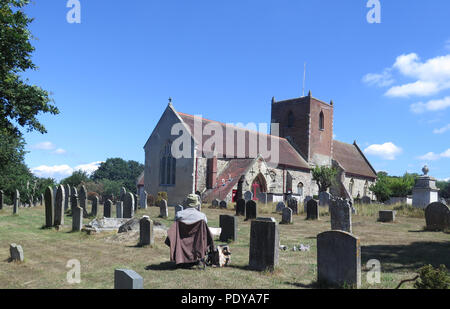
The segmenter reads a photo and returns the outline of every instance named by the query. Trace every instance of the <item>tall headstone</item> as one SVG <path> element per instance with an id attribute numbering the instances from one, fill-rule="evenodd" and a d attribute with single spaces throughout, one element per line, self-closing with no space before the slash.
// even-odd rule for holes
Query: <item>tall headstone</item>
<path id="1" fill-rule="evenodd" d="M 222 201 L 219 203 L 220 209 L 227 209 L 228 206 L 226 201 Z"/>
<path id="2" fill-rule="evenodd" d="M 318 220 L 319 218 L 319 209 L 318 204 L 316 200 L 312 199 L 313 200 L 309 200 L 307 204 L 307 220 Z"/>
<path id="3" fill-rule="evenodd" d="M 293 222 L 293 216 L 292 209 L 288 207 L 285 207 L 282 211 L 282 219 L 281 224 L 292 224 Z"/>
<path id="4" fill-rule="evenodd" d="M 44 199 L 44 194 L 41 194 L 40 201 L 40 206 L 44 206 L 45 198 Z"/>
<path id="5" fill-rule="evenodd" d="M 78 206 L 78 192 L 76 188 L 77 187 L 72 187 L 71 192 L 71 201 L 70 199 L 71 205 L 70 203 L 71 212 L 73 213 L 75 206 L 74 201 L 76 201 L 76 206 Z M 72 198 L 75 197 L 76 197 L 76 199 Z"/>
<path id="6" fill-rule="evenodd" d="M 0 190 L 0 210 L 2 210 L 4 206 L 4 191 Z"/>
<path id="7" fill-rule="evenodd" d="M 317 235 L 317 256 L 318 278 L 318 282 L 334 286 L 342 286 L 346 285 L 358 288 L 361 286 L 361 252 L 359 239 L 348 233 L 341 231 L 328 231 Z"/>
<path id="8" fill-rule="evenodd" d="M 152 245 L 155 243 L 154 242 L 153 221 L 147 216 L 145 216 L 139 221 L 140 225 L 140 240 L 139 245 L 141 246 L 145 246 Z"/>
<path id="9" fill-rule="evenodd" d="M 133 270 L 120 269 L 116 269 L 115 271 L 114 280 L 114 288 L 117 289 L 143 289 L 143 278 Z"/>
<path id="10" fill-rule="evenodd" d="M 79 205 L 83 210 L 83 215 L 87 217 L 88 216 L 87 207 L 88 203 L 87 194 L 88 196 L 86 188 L 84 185 L 82 185 L 79 194 Z"/>
<path id="11" fill-rule="evenodd" d="M 221 234 L 219 239 L 223 242 L 236 241 L 237 239 L 237 230 L 238 222 L 237 217 L 228 215 L 220 215 L 219 222 L 221 230 L 222 228 Z"/>
<path id="12" fill-rule="evenodd" d="M 163 218 L 168 218 L 168 208 L 167 201 L 163 199 L 162 199 L 159 204 L 160 210 L 160 217 Z"/>
<path id="13" fill-rule="evenodd" d="M 426 225 L 426 229 L 432 231 L 442 231 L 450 228 L 450 211 L 449 207 L 442 203 L 438 202 L 434 202 L 427 206 L 425 210 Z"/>
<path id="14" fill-rule="evenodd" d="M 246 191 L 244 194 L 244 199 L 246 202 L 253 199 L 253 193 L 250 191 Z"/>
<path id="15" fill-rule="evenodd" d="M 249 264 L 250 269 L 261 271 L 270 270 L 268 271 L 273 271 L 278 264 L 279 248 L 279 234 L 278 225 L 272 217 L 271 220 L 254 220 L 251 224 L 250 241 Z"/>
<path id="16" fill-rule="evenodd" d="M 293 215 L 298 215 L 298 203 L 297 199 L 293 198 L 289 198 L 287 202 L 288 206 L 288 207 L 292 209 Z"/>
<path id="17" fill-rule="evenodd" d="M 123 218 L 123 202 L 121 201 L 117 201 L 116 204 L 116 217 L 119 218 Z"/>
<path id="18" fill-rule="evenodd" d="M 235 195 L 235 200 L 237 201 L 241 199 L 243 199 L 243 184 L 245 180 L 245 175 L 241 176 L 238 182 L 236 196 Z"/>
<path id="19" fill-rule="evenodd" d="M 70 185 L 66 184 L 64 187 L 65 191 L 65 196 L 64 207 L 64 211 L 67 211 L 70 207 L 71 192 L 71 188 Z"/>
<path id="20" fill-rule="evenodd" d="M 77 232 L 81 231 L 83 224 L 83 215 L 84 211 L 83 210 L 81 207 L 77 206 L 78 207 L 74 207 L 74 211 L 72 215 L 72 231 Z"/>
<path id="21" fill-rule="evenodd" d="M 54 212 L 55 206 L 54 208 L 53 188 L 50 186 L 46 188 L 45 195 L 45 211 L 46 225 L 44 225 L 48 228 L 52 227 L 54 222 L 53 220 L 54 216 Z"/>
<path id="22" fill-rule="evenodd" d="M 57 187 L 55 203 L 54 218 L 54 226 L 57 227 L 63 225 L 64 225 L 64 209 L 65 195 L 64 186 L 61 185 Z"/>
<path id="23" fill-rule="evenodd" d="M 236 203 L 236 216 L 245 216 L 246 201 L 243 199 L 238 199 Z"/>
<path id="24" fill-rule="evenodd" d="M 140 196 L 140 208 L 143 209 L 147 209 L 148 207 L 147 201 L 148 199 L 148 193 L 145 191 L 141 191 Z"/>
<path id="25" fill-rule="evenodd" d="M 257 206 L 256 202 L 252 200 L 250 200 L 246 202 L 246 206 L 245 210 L 246 218 L 245 220 L 252 220 L 257 218 L 258 217 Z"/>
<path id="26" fill-rule="evenodd" d="M 126 218 L 133 218 L 134 215 L 135 203 L 134 195 L 132 193 L 128 192 L 125 196 L 123 207 L 123 217 Z"/>
<path id="27" fill-rule="evenodd" d="M 91 216 L 96 217 L 98 213 L 99 198 L 98 196 L 94 196 L 92 200 Z"/>
<path id="28" fill-rule="evenodd" d="M 104 206 L 104 217 L 107 218 L 111 218 L 112 212 L 112 201 L 108 199 L 108 200 L 105 201 Z"/>
<path id="29" fill-rule="evenodd" d="M 134 200 L 134 211 L 135 213 L 138 209 L 139 198 L 137 194 L 133 194 Z M 134 216 L 134 213 L 133 214 Z"/>
<path id="30" fill-rule="evenodd" d="M 123 186 L 120 191 L 120 193 L 119 197 L 120 201 L 124 202 L 127 191 L 126 190 Z"/>
<path id="31" fill-rule="evenodd" d="M 14 199 L 13 210 L 13 214 L 18 214 L 19 207 L 20 203 L 20 194 L 18 190 L 15 191 Z"/>
<path id="32" fill-rule="evenodd" d="M 347 232 L 352 234 L 352 210 L 350 205 L 348 201 L 339 198 L 339 199 L 332 201 L 330 206 L 331 228 L 333 230 L 338 230 Z"/>
<path id="33" fill-rule="evenodd" d="M 428 175 L 429 170 L 426 165 L 422 170 L 424 175 L 417 178 L 412 192 L 413 196 L 412 201 L 413 207 L 418 208 L 424 209 L 430 204 L 438 201 L 438 194 L 439 190 L 436 186 L 436 179 Z"/>

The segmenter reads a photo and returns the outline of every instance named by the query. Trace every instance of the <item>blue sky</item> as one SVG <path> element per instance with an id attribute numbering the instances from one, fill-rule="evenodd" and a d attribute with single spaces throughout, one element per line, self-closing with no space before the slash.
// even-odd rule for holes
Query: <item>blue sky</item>
<path id="1" fill-rule="evenodd" d="M 405 172 L 419 172 L 426 162 L 430 167 L 430 174 L 440 179 L 450 178 L 450 4 L 447 0 L 423 1 L 381 0 L 381 24 L 368 24 L 366 16 L 370 9 L 366 7 L 367 1 L 297 0 L 266 1 L 260 0 L 198 1 L 165 1 L 131 0 L 127 1 L 81 0 L 81 24 L 69 24 L 66 19 L 67 0 L 37 1 L 25 10 L 36 19 L 30 29 L 36 38 L 33 60 L 40 70 L 25 75 L 32 82 L 51 92 L 61 114 L 57 116 L 43 115 L 39 117 L 48 130 L 48 134 L 26 133 L 27 149 L 26 163 L 37 175 L 58 178 L 66 177 L 75 169 L 93 170 L 98 162 L 114 157 L 144 162 L 143 147 L 171 97 L 176 110 L 224 122 L 269 123 L 272 96 L 279 100 L 297 97 L 302 94 L 303 66 L 307 63 L 306 91 L 311 90 L 314 97 L 335 104 L 334 134 L 337 140 L 350 143 L 356 140 L 376 169 L 400 176 Z"/>

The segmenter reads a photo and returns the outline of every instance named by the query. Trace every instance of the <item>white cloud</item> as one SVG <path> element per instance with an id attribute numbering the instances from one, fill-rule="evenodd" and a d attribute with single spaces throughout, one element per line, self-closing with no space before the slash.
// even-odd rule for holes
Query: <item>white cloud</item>
<path id="1" fill-rule="evenodd" d="M 413 83 L 406 84 L 399 86 L 395 86 L 389 89 L 385 94 L 386 96 L 393 97 L 398 97 L 421 96 L 427 96 L 435 94 L 440 90 L 437 84 L 433 82 L 419 81 Z"/>
<path id="2" fill-rule="evenodd" d="M 99 167 L 102 162 L 103 164 L 103 161 L 96 161 L 98 162 L 88 163 L 90 164 L 79 165 L 74 168 L 74 170 L 78 171 L 79 170 L 86 172 L 89 174 L 90 174 L 96 171 Z"/>
<path id="3" fill-rule="evenodd" d="M 57 149 L 53 152 L 55 154 L 62 155 L 67 153 L 67 151 L 61 148 Z"/>
<path id="4" fill-rule="evenodd" d="M 434 152 L 430 152 L 422 156 L 418 157 L 420 160 L 427 161 L 434 161 L 438 160 L 442 158 L 450 158 L 450 148 L 440 154 L 435 154 Z"/>
<path id="5" fill-rule="evenodd" d="M 103 163 L 102 161 L 92 162 L 93 163 L 79 165 L 73 168 L 68 165 L 62 165 L 48 166 L 44 165 L 31 169 L 32 173 L 38 177 L 49 178 L 55 178 L 56 180 L 60 180 L 67 177 L 71 176 L 74 171 L 78 171 L 80 170 L 86 172 L 90 174 L 94 172 L 98 169 L 100 164 Z"/>
<path id="6" fill-rule="evenodd" d="M 435 134 L 442 134 L 450 130 L 450 124 L 447 125 L 439 129 L 436 129 L 432 132 Z"/>
<path id="7" fill-rule="evenodd" d="M 391 142 L 389 142 L 381 145 L 375 144 L 371 145 L 364 150 L 365 153 L 371 155 L 378 156 L 384 159 L 389 160 L 395 160 L 396 156 L 402 153 L 402 149 Z"/>
<path id="8" fill-rule="evenodd" d="M 386 87 L 391 85 L 396 81 L 392 78 L 391 69 L 385 69 L 382 74 L 372 73 L 366 74 L 363 78 L 363 82 L 367 84 L 372 86 L 373 85 L 381 87 Z"/>
<path id="9" fill-rule="evenodd" d="M 450 96 L 449 96 L 442 99 L 436 100 L 431 100 L 425 103 L 421 102 L 416 103 L 411 105 L 410 107 L 412 112 L 416 113 L 417 114 L 423 113 L 429 111 L 434 112 L 432 111 L 437 111 L 444 110 L 450 107 Z"/>
<path id="10" fill-rule="evenodd" d="M 52 150 L 56 148 L 56 147 L 53 143 L 49 142 L 43 142 L 41 143 L 36 144 L 30 147 L 33 149 L 38 150 Z"/>

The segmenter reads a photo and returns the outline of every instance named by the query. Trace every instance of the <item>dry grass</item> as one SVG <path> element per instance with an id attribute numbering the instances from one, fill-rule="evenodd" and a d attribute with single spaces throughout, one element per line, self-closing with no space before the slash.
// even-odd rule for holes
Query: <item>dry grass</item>
<path id="1" fill-rule="evenodd" d="M 40 229 L 44 222 L 44 208 L 39 207 L 31 209 L 19 209 L 19 216 L 12 216 L 10 207 L 0 212 L 0 288 L 45 288 L 59 288 L 63 289 L 80 288 L 113 288 L 114 268 L 130 268 L 143 275 L 145 288 L 157 289 L 202 288 L 240 289 L 247 288 L 265 289 L 308 288 L 315 287 L 316 273 L 316 235 L 331 228 L 325 209 L 320 221 L 306 221 L 303 213 L 294 217 L 294 225 L 279 225 L 281 244 L 291 247 L 301 244 L 311 245 L 311 252 L 280 251 L 279 265 L 273 273 L 251 271 L 247 269 L 249 250 L 250 223 L 239 218 L 239 239 L 231 244 L 232 258 L 232 266 L 223 269 L 209 268 L 205 271 L 181 269 L 175 269 L 169 261 L 169 248 L 165 246 L 163 237 L 157 238 L 154 248 L 137 248 L 137 234 L 122 238 L 110 233 L 89 236 L 83 233 L 70 233 L 71 217 L 65 217 L 65 227 L 60 231 Z M 394 288 L 401 280 L 413 278 L 420 267 L 427 264 L 437 265 L 444 264 L 450 269 L 450 234 L 423 231 L 424 219 L 407 217 L 400 212 L 394 224 L 377 223 L 377 211 L 358 209 L 360 214 L 353 217 L 353 232 L 361 239 L 363 272 L 362 276 L 363 288 Z M 365 265 L 371 258 L 380 260 L 382 267 L 381 284 L 372 286 L 367 283 Z M 72 259 L 78 259 L 81 263 L 81 285 L 69 285 L 66 280 L 67 269 L 65 264 Z M 25 263 L 7 263 L 10 242 L 22 245 L 25 257 Z M 234 214 L 233 210 L 210 209 L 204 206 L 203 211 L 207 214 L 210 226 L 218 228 L 219 214 Z M 151 208 L 146 211 L 139 211 L 138 216 L 147 215 L 168 226 L 173 223 L 173 208 L 169 211 L 170 220 L 158 220 L 159 208 Z M 260 215 L 275 217 L 280 222 L 281 216 L 273 212 L 275 205 L 261 207 Z M 413 284 L 405 284 L 402 288 L 411 288 Z M 299 211 L 303 212 L 303 207 L 299 205 Z"/>

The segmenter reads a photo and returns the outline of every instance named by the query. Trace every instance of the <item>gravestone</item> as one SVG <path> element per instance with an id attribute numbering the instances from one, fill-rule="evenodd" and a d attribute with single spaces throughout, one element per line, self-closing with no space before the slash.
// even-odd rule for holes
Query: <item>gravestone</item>
<path id="1" fill-rule="evenodd" d="M 429 205 L 425 208 L 426 229 L 432 231 L 442 231 L 450 228 L 450 211 L 449 207 L 442 203 L 438 202 L 434 202 Z"/>
<path id="2" fill-rule="evenodd" d="M 361 199 L 361 203 L 365 205 L 367 205 L 371 204 L 371 198 L 367 196 L 365 196 Z"/>
<path id="3" fill-rule="evenodd" d="M 72 214 L 75 207 L 75 205 L 73 203 L 75 200 L 75 199 L 72 198 L 75 196 L 76 196 L 76 205 L 77 207 L 78 205 L 78 192 L 76 188 L 77 187 L 72 187 L 71 194 L 71 198 L 70 203 L 71 201 L 71 206 L 70 206 L 71 208 Z"/>
<path id="4" fill-rule="evenodd" d="M 239 180 L 238 182 L 236 196 L 235 195 L 235 200 L 238 201 L 239 199 L 243 199 L 243 184 L 245 180 L 245 177 L 246 176 L 242 175 Z"/>
<path id="5" fill-rule="evenodd" d="M 99 198 L 98 196 L 94 196 L 92 200 L 91 216 L 96 217 L 97 217 L 98 212 Z"/>
<path id="6" fill-rule="evenodd" d="M 330 202 L 332 198 L 331 194 L 327 192 L 320 192 L 319 195 L 319 206 L 324 207 L 329 207 L 330 203 Z"/>
<path id="7" fill-rule="evenodd" d="M 51 186 L 48 186 L 45 192 L 45 211 L 46 227 L 49 228 L 53 226 L 54 210 L 55 209 L 54 204 L 53 205 L 54 201 L 53 194 L 54 196 L 53 190 Z"/>
<path id="8" fill-rule="evenodd" d="M 252 200 L 250 200 L 246 202 L 245 214 L 246 216 L 246 221 L 255 219 L 258 217 L 257 206 L 256 202 Z"/>
<path id="9" fill-rule="evenodd" d="M 293 222 L 293 213 L 291 208 L 287 207 L 285 207 L 282 211 L 282 219 L 281 224 L 292 224 Z"/>
<path id="10" fill-rule="evenodd" d="M 14 244 L 10 244 L 10 260 L 12 261 L 19 262 L 23 262 L 24 260 L 24 256 L 23 249 L 20 245 Z"/>
<path id="11" fill-rule="evenodd" d="M 245 207 L 246 201 L 243 199 L 238 199 L 236 203 L 236 216 L 245 216 Z"/>
<path id="12" fill-rule="evenodd" d="M 2 210 L 4 206 L 4 191 L 0 190 L 0 210 Z"/>
<path id="13" fill-rule="evenodd" d="M 114 280 L 114 288 L 117 289 L 143 289 L 143 278 L 133 270 L 120 269 L 116 269 L 115 271 Z"/>
<path id="14" fill-rule="evenodd" d="M 176 205 L 175 208 L 175 219 L 176 217 L 178 212 L 182 211 L 184 210 L 183 206 L 179 205 Z"/>
<path id="15" fill-rule="evenodd" d="M 83 185 L 80 190 L 79 194 L 79 208 L 80 206 L 83 210 L 83 215 L 87 217 L 88 216 L 87 207 L 88 203 L 87 196 L 87 191 L 85 186 Z"/>
<path id="16" fill-rule="evenodd" d="M 249 264 L 249 268 L 254 270 L 263 271 L 267 270 L 272 271 L 278 265 L 279 247 L 279 234 L 278 225 L 274 219 L 270 217 L 270 220 L 254 220 L 251 224 L 250 241 Z"/>
<path id="17" fill-rule="evenodd" d="M 57 227 L 63 225 L 64 225 L 64 209 L 65 195 L 64 186 L 61 185 L 57 187 L 55 203 L 54 218 L 54 226 Z"/>
<path id="18" fill-rule="evenodd" d="M 134 195 L 132 193 L 128 192 L 125 196 L 123 207 L 123 217 L 126 218 L 133 218 L 134 215 L 135 203 Z"/>
<path id="19" fill-rule="evenodd" d="M 117 201 L 116 204 L 116 218 L 123 218 L 123 202 L 119 201 Z"/>
<path id="20" fill-rule="evenodd" d="M 430 204 L 438 201 L 439 190 L 436 185 L 436 179 L 428 175 L 429 169 L 426 165 L 422 170 L 424 175 L 419 177 L 415 179 L 415 184 L 412 191 L 412 203 L 413 207 L 418 208 L 424 209 Z"/>
<path id="21" fill-rule="evenodd" d="M 347 232 L 352 234 L 352 210 L 350 205 L 348 201 L 339 198 L 339 199 L 332 201 L 330 206 L 331 228 L 333 230 L 338 230 Z"/>
<path id="22" fill-rule="evenodd" d="M 65 192 L 64 209 L 64 211 L 67 211 L 69 209 L 70 205 L 71 192 L 71 188 L 68 184 L 64 186 Z"/>
<path id="23" fill-rule="evenodd" d="M 107 218 L 111 218 L 112 214 L 111 211 L 112 213 L 112 201 L 108 199 L 104 204 L 104 217 Z"/>
<path id="24" fill-rule="evenodd" d="M 134 212 L 136 212 L 138 208 L 138 204 L 139 202 L 138 196 L 137 194 L 133 194 L 134 200 L 134 210 L 133 215 L 134 217 Z"/>
<path id="25" fill-rule="evenodd" d="M 395 219 L 396 211 L 390 210 L 381 210 L 383 211 L 379 211 L 379 221 L 382 222 L 387 222 L 385 223 L 391 222 L 395 222 Z"/>
<path id="26" fill-rule="evenodd" d="M 361 283 L 361 251 L 359 239 L 349 233 L 341 231 L 329 231 L 321 233 L 317 237 L 317 254 L 318 282 L 334 286 L 345 286 L 343 285 L 354 286 L 360 289 Z"/>
<path id="27" fill-rule="evenodd" d="M 316 200 L 312 199 L 313 200 L 309 200 L 306 207 L 307 209 L 307 220 L 318 220 L 319 218 L 319 208 L 318 204 Z"/>
<path id="28" fill-rule="evenodd" d="M 282 213 L 282 212 L 286 206 L 284 202 L 279 202 L 276 207 L 276 212 L 278 213 Z"/>
<path id="29" fill-rule="evenodd" d="M 13 204 L 13 214 L 18 214 L 19 207 L 20 203 L 20 194 L 18 190 L 15 191 L 15 192 Z"/>
<path id="30" fill-rule="evenodd" d="M 297 199 L 293 198 L 289 198 L 287 202 L 288 206 L 288 207 L 292 209 L 293 215 L 298 215 L 298 203 Z"/>
<path id="31" fill-rule="evenodd" d="M 44 206 L 44 200 L 45 202 L 44 194 L 41 194 L 40 202 L 40 206 Z"/>
<path id="32" fill-rule="evenodd" d="M 259 202 L 263 204 L 267 204 L 268 202 L 268 198 L 267 193 L 262 192 L 263 193 L 259 193 L 257 196 Z"/>
<path id="33" fill-rule="evenodd" d="M 303 202 L 304 208 L 305 213 L 306 211 L 306 207 L 309 200 L 313 199 L 314 198 L 310 196 L 306 196 Z"/>
<path id="34" fill-rule="evenodd" d="M 124 202 L 126 194 L 127 194 L 126 188 L 122 187 L 120 191 L 120 193 L 119 197 L 120 201 Z"/>
<path id="35" fill-rule="evenodd" d="M 72 215 L 72 230 L 73 232 L 77 232 L 81 231 L 83 224 L 83 215 L 84 211 L 81 207 L 77 206 L 78 207 L 74 207 L 74 211 Z"/>
<path id="36" fill-rule="evenodd" d="M 237 217 L 228 215 L 220 215 L 219 221 L 220 227 L 222 229 L 219 240 L 223 242 L 236 241 L 237 239 L 237 230 L 238 222 Z"/>
<path id="37" fill-rule="evenodd" d="M 167 201 L 163 199 L 162 199 L 159 204 L 160 210 L 160 218 L 168 218 L 168 208 Z"/>
<path id="38" fill-rule="evenodd" d="M 147 209 L 148 207 L 147 201 L 148 199 L 148 195 L 146 191 L 142 191 L 140 195 L 140 208 L 143 209 Z"/>
<path id="39" fill-rule="evenodd" d="M 246 191 L 244 194 L 244 199 L 246 202 L 252 200 L 253 198 L 253 193 L 250 191 Z"/>
<path id="40" fill-rule="evenodd" d="M 221 201 L 219 205 L 220 207 L 220 209 L 227 209 L 227 205 L 228 206 L 226 201 Z"/>
<path id="41" fill-rule="evenodd" d="M 219 207 L 220 201 L 218 199 L 214 199 L 212 202 L 212 207 L 215 208 Z"/>
<path id="42" fill-rule="evenodd" d="M 140 226 L 140 246 L 144 246 L 153 245 L 154 243 L 153 220 L 152 222 L 148 216 L 144 216 L 139 222 Z"/>

